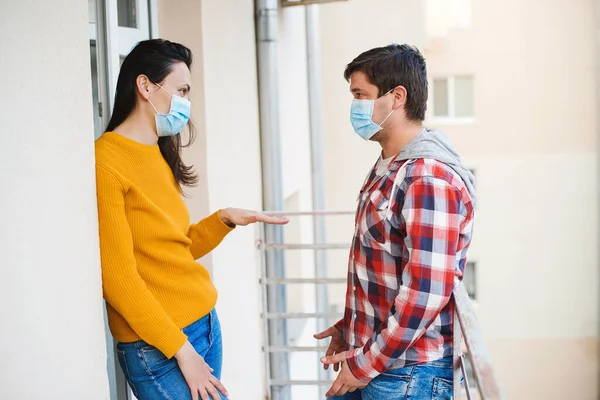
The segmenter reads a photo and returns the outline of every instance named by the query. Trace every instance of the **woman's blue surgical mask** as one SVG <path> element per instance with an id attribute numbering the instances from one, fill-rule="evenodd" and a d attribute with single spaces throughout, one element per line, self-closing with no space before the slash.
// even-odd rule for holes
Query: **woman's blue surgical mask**
<path id="1" fill-rule="evenodd" d="M 350 114 L 350 121 L 356 133 L 365 140 L 369 140 L 371 138 L 378 132 L 383 129 L 382 125 L 391 115 L 396 110 L 393 110 L 386 116 L 382 122 L 378 124 L 374 123 L 372 119 L 375 102 L 386 96 L 394 90 L 394 88 L 382 96 L 375 100 L 353 99 Z"/>
<path id="2" fill-rule="evenodd" d="M 167 114 L 161 114 L 152 103 L 148 98 L 148 100 L 156 113 L 155 118 L 158 137 L 173 136 L 179 134 L 188 122 L 190 118 L 191 102 L 185 98 L 172 94 L 162 87 L 161 85 L 157 84 L 157 86 L 171 96 L 170 112 Z"/>

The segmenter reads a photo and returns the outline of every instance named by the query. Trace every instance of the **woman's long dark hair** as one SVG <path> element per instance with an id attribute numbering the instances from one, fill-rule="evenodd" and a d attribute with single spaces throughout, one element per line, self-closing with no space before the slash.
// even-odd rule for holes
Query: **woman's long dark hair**
<path id="1" fill-rule="evenodd" d="M 136 106 L 137 78 L 140 74 L 146 75 L 152 83 L 161 83 L 172 71 L 176 63 L 183 62 L 191 69 L 193 59 L 191 51 L 186 47 L 180 44 L 161 39 L 155 39 L 139 42 L 125 58 L 120 69 L 116 90 L 113 113 L 105 131 L 112 131 L 123 122 L 134 110 Z M 197 184 L 198 178 L 191 166 L 186 166 L 181 159 L 181 148 L 190 146 L 195 138 L 195 130 L 190 120 L 188 124 L 189 134 L 188 144 L 183 145 L 180 135 L 159 138 L 158 143 L 162 156 L 170 167 L 176 181 L 181 185 L 192 187 Z"/>

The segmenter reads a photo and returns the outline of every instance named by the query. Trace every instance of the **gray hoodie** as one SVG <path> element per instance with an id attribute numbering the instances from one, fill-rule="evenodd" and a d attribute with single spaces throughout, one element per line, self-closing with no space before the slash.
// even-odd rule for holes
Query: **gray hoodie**
<path id="1" fill-rule="evenodd" d="M 396 160 L 408 160 L 421 158 L 434 159 L 447 165 L 453 169 L 461 178 L 464 182 L 469 192 L 472 199 L 472 203 L 475 204 L 475 179 L 472 173 L 466 168 L 462 164 L 460 157 L 446 136 L 440 131 L 426 127 L 425 126 L 420 134 L 401 150 Z"/>

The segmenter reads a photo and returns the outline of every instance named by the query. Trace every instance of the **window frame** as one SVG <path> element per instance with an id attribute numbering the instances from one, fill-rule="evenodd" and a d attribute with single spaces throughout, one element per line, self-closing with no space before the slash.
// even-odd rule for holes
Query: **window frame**
<path id="1" fill-rule="evenodd" d="M 467 73 L 463 74 L 457 74 L 442 76 L 433 76 L 429 82 L 429 96 L 427 116 L 427 120 L 433 123 L 443 125 L 469 125 L 475 123 L 475 76 L 472 74 Z M 473 116 L 461 117 L 456 116 L 456 77 L 470 77 L 473 82 Z M 444 79 L 447 83 L 447 102 L 448 116 L 436 116 L 434 111 L 435 97 L 434 81 Z"/>

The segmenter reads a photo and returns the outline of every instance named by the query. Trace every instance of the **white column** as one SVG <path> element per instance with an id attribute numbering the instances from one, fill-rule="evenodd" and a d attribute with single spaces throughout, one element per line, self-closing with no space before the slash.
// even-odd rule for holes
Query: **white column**
<path id="1" fill-rule="evenodd" d="M 103 321 L 95 185 L 92 104 L 87 2 L 72 0 L 58 0 L 50 2 L 25 0 L 0 2 L 0 71 L 3 78 L 0 93 L 0 280 L 0 397 L 15 400 L 37 398 L 103 400 L 108 398 L 105 339 Z"/>
<path id="2" fill-rule="evenodd" d="M 207 152 L 207 169 L 209 205 L 211 210 L 229 206 L 257 209 L 261 208 L 262 200 L 258 101 L 253 0 L 202 1 L 204 95 L 206 104 L 205 117 Z M 255 232 L 253 227 L 239 227 L 212 254 L 214 283 L 220 292 L 217 307 L 223 327 L 224 356 L 223 382 L 233 398 L 256 399 L 264 398 L 264 385 L 261 346 L 261 323 L 260 319 L 257 254 L 254 246 Z"/>

